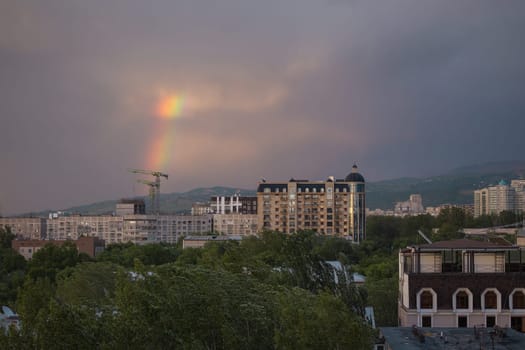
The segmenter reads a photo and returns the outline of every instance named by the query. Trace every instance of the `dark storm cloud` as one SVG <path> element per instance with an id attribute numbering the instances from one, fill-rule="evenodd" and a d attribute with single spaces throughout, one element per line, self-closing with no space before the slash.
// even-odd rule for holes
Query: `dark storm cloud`
<path id="1" fill-rule="evenodd" d="M 279 181 L 292 177 L 323 178 L 329 175 L 344 176 L 355 160 L 369 180 L 411 175 L 435 174 L 466 163 L 522 158 L 525 102 L 525 47 L 521 36 L 525 31 L 525 3 L 510 0 L 504 5 L 490 1 L 437 2 L 433 1 L 277 1 L 255 2 L 237 0 L 219 1 L 9 1 L 0 4 L 0 79 L 1 153 L 0 213 L 11 213 L 64 206 L 131 195 L 136 189 L 126 167 L 147 167 L 152 145 L 160 127 L 173 129 L 173 145 L 165 169 L 171 176 L 162 191 L 180 191 L 199 186 L 228 185 L 252 188 L 261 176 Z M 154 106 L 161 91 L 184 92 L 188 102 L 182 117 L 163 125 L 153 117 Z"/>

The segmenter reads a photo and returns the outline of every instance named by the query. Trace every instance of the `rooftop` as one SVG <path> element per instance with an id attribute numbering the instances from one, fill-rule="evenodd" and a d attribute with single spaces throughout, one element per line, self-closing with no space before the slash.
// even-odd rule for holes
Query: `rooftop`
<path id="1" fill-rule="evenodd" d="M 423 250 L 432 250 L 455 249 L 501 249 L 518 248 L 510 244 L 503 244 L 503 242 L 500 244 L 492 242 L 488 242 L 475 240 L 463 239 L 458 239 L 456 240 L 451 240 L 435 242 L 430 244 L 426 244 L 409 246 L 409 248 L 413 248 Z"/>
<path id="2" fill-rule="evenodd" d="M 441 349 L 456 350 L 454 349 L 471 350 L 487 349 L 502 350 L 518 350 L 525 349 L 525 334 L 521 333 L 509 328 L 423 328 L 401 327 L 383 327 L 380 331 L 385 340 L 385 343 L 389 345 L 391 350 Z"/>

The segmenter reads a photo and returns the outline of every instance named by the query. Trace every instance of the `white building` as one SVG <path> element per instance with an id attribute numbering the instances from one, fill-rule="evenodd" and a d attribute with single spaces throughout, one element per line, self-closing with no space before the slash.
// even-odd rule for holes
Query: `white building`
<path id="1" fill-rule="evenodd" d="M 503 211 L 519 211 L 523 212 L 525 208 L 525 180 L 512 180 L 510 187 L 503 179 L 498 185 L 485 188 L 474 191 L 474 216 L 498 214 Z"/>
<path id="2" fill-rule="evenodd" d="M 409 215 L 417 215 L 425 213 L 425 211 L 422 202 L 422 198 L 420 194 L 411 194 L 408 201 L 400 202 L 396 203 L 394 211 L 396 215 L 402 215 L 400 216 Z"/>

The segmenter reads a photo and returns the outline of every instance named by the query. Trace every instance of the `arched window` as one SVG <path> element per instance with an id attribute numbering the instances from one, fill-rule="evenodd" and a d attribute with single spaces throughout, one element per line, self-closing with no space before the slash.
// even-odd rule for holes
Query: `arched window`
<path id="1" fill-rule="evenodd" d="M 513 309 L 525 309 L 525 295 L 522 290 L 518 290 L 514 292 L 512 296 L 512 301 Z"/>
<path id="2" fill-rule="evenodd" d="M 484 296 L 484 303 L 485 309 L 497 309 L 498 307 L 498 299 L 497 294 L 493 291 L 487 291 Z"/>
<path id="3" fill-rule="evenodd" d="M 420 304 L 422 309 L 432 309 L 433 307 L 433 296 L 431 292 L 427 290 L 425 291 L 423 291 L 420 296 Z"/>
<path id="4" fill-rule="evenodd" d="M 435 291 L 430 288 L 422 288 L 417 294 L 417 307 L 418 311 L 431 312 L 437 312 L 437 295 Z"/>
<path id="5" fill-rule="evenodd" d="M 456 290 L 456 291 L 453 295 L 453 300 L 452 298 L 453 305 L 453 309 L 456 310 L 467 311 L 472 312 L 473 304 L 473 296 L 471 291 L 467 288 L 460 288 Z"/>
<path id="6" fill-rule="evenodd" d="M 481 298 L 481 306 L 482 310 L 490 311 L 494 312 L 499 311 L 501 311 L 501 293 L 495 288 L 488 288 L 482 293 Z"/>
<path id="7" fill-rule="evenodd" d="M 469 307 L 469 295 L 464 291 L 459 291 L 456 295 L 456 308 L 461 309 L 468 309 Z"/>

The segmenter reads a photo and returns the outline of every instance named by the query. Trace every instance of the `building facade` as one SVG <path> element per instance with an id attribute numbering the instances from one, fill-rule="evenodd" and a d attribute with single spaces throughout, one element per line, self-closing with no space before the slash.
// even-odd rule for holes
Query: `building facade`
<path id="1" fill-rule="evenodd" d="M 490 327 L 497 326 L 505 328 L 511 327 L 523 333 L 525 329 L 525 249 L 518 246 L 497 244 L 463 239 L 411 246 L 399 252 L 399 296 L 398 305 L 399 327 L 410 327 L 414 325 L 420 327 Z"/>
<path id="2" fill-rule="evenodd" d="M 105 241 L 95 237 L 81 237 L 76 240 L 39 240 L 35 239 L 27 240 L 12 240 L 12 248 L 15 250 L 27 260 L 30 260 L 35 253 L 46 245 L 49 244 L 60 246 L 67 242 L 72 242 L 77 248 L 80 253 L 84 253 L 92 257 L 94 257 L 105 249 Z"/>
<path id="3" fill-rule="evenodd" d="M 213 231 L 220 234 L 229 235 L 254 235 L 258 233 L 258 226 L 257 222 L 258 218 L 257 214 L 213 214 Z"/>
<path id="4" fill-rule="evenodd" d="M 80 215 L 66 216 L 55 216 L 47 220 L 47 239 L 56 240 L 75 240 L 82 236 L 97 237 L 105 240 L 106 244 L 132 242 L 137 243 L 146 243 L 157 242 L 176 243 L 181 236 L 213 232 L 213 218 L 212 214 L 195 216 L 191 215 L 151 215 L 137 214 L 135 215 L 109 216 L 84 216 Z"/>
<path id="5" fill-rule="evenodd" d="M 474 216 L 489 215 L 498 214 L 503 211 L 524 212 L 525 210 L 525 180 L 521 179 L 513 180 L 512 179 L 510 187 L 503 179 L 498 185 L 484 188 L 474 191 Z"/>
<path id="6" fill-rule="evenodd" d="M 13 234 L 15 234 L 18 238 L 27 239 L 45 239 L 47 230 L 46 225 L 47 223 L 45 218 L 31 217 L 7 217 L 5 218 L 0 218 L 0 228 L 9 228 Z"/>
<path id="7" fill-rule="evenodd" d="M 325 181 L 291 180 L 287 182 L 260 182 L 257 191 L 257 204 L 258 226 L 259 230 L 272 230 L 287 233 L 291 233 L 303 230 L 311 230 L 323 235 L 332 235 L 344 237 L 358 243 L 365 239 L 365 181 L 355 164 L 350 174 L 344 179 L 335 180 L 332 176 Z"/>
<path id="8" fill-rule="evenodd" d="M 232 196 L 215 196 L 211 197 L 210 201 L 210 205 L 213 213 L 218 214 L 257 214 L 257 196 L 240 196 L 236 194 Z"/>
<path id="9" fill-rule="evenodd" d="M 408 201 L 398 202 L 395 205 L 394 211 L 396 215 L 404 216 L 405 215 L 417 215 L 425 213 L 425 211 L 422 202 L 422 198 L 420 194 L 411 194 Z"/>
<path id="10" fill-rule="evenodd" d="M 146 208 L 145 203 L 143 199 L 121 199 L 119 203 L 117 203 L 116 208 L 116 216 L 131 215 L 142 215 L 146 214 Z"/>

